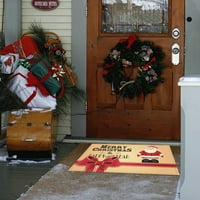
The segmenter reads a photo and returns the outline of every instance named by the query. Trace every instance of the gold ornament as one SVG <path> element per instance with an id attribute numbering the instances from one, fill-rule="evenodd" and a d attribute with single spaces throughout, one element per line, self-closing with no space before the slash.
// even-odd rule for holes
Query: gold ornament
<path id="1" fill-rule="evenodd" d="M 52 77 L 57 78 L 59 80 L 60 77 L 64 77 L 62 76 L 66 73 L 65 72 L 62 66 L 62 65 L 54 65 L 56 66 L 52 67 L 52 71 L 53 71 Z"/>

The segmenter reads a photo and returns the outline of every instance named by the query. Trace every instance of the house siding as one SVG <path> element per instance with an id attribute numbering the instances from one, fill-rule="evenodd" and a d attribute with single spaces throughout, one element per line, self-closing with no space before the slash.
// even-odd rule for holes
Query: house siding
<path id="1" fill-rule="evenodd" d="M 22 0 L 22 33 L 24 33 L 28 31 L 32 23 L 36 23 L 41 24 L 42 27 L 47 31 L 54 32 L 58 35 L 61 40 L 63 44 L 64 49 L 67 50 L 66 55 L 69 61 L 71 60 L 71 8 L 71 0 L 60 0 L 59 2 L 59 6 L 55 9 L 48 11 L 40 10 L 33 7 L 30 0 Z"/>
<path id="2" fill-rule="evenodd" d="M 0 0 L 0 32 L 4 31 L 3 30 L 3 23 L 2 25 L 3 19 L 3 2 L 4 1 Z"/>
<path id="3" fill-rule="evenodd" d="M 71 7 L 71 0 L 59 0 L 59 6 L 55 9 L 47 11 L 34 8 L 30 0 L 22 0 L 22 33 L 24 33 L 28 32 L 30 27 L 33 23 L 37 23 L 41 25 L 45 31 L 53 32 L 57 34 L 62 42 L 63 46 L 63 47 L 66 51 L 66 56 L 69 63 L 71 62 Z M 68 114 L 60 114 L 58 118 L 57 129 L 57 141 L 62 141 L 66 135 L 71 135 L 71 104 L 72 103 L 68 102 L 63 109 Z"/>

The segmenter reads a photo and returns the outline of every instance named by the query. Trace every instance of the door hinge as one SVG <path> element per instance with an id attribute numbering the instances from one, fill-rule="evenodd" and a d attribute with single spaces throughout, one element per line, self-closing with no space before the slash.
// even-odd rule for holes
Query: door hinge
<path id="1" fill-rule="evenodd" d="M 85 111 L 87 112 L 88 107 L 87 102 L 86 100 L 85 102 Z"/>

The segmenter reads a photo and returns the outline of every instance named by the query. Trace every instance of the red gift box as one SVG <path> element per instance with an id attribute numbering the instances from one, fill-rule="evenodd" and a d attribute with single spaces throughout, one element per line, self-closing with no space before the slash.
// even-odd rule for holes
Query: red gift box
<path id="1" fill-rule="evenodd" d="M 4 47 L 1 51 L 0 49 L 0 54 L 5 55 L 11 53 L 15 53 L 19 54 L 19 58 L 22 59 L 24 59 L 31 55 L 35 55 L 40 54 L 40 52 L 36 43 L 30 36 L 26 36 L 13 43 Z"/>

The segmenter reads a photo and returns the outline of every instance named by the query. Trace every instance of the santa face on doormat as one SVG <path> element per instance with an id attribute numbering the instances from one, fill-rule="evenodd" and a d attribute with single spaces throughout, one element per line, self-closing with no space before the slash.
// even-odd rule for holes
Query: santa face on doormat
<path id="1" fill-rule="evenodd" d="M 156 146 L 147 146 L 146 148 L 138 153 L 137 156 L 142 158 L 142 162 L 148 162 L 159 163 L 159 158 L 165 156 L 161 153 L 163 152 L 160 152 Z"/>

